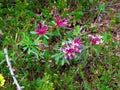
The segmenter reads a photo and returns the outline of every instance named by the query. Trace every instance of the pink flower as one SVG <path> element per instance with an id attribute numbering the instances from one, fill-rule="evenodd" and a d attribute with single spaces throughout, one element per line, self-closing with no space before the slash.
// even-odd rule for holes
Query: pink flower
<path id="1" fill-rule="evenodd" d="M 38 23 L 38 27 L 36 29 L 36 33 L 40 35 L 42 35 L 46 33 L 48 29 L 48 26 L 43 23 L 41 24 L 42 23 Z"/>
<path id="2" fill-rule="evenodd" d="M 46 44 L 42 43 L 42 48 L 43 50 L 47 48 L 48 47 L 44 45 Z"/>
<path id="3" fill-rule="evenodd" d="M 98 35 L 88 35 L 90 39 L 90 41 L 94 44 L 98 44 L 103 43 L 102 36 Z"/>
<path id="4" fill-rule="evenodd" d="M 74 43 L 81 44 L 82 44 L 81 40 L 82 39 L 78 37 L 74 39 Z"/>
<path id="5" fill-rule="evenodd" d="M 82 46 L 81 39 L 79 38 L 75 38 L 74 41 L 68 41 L 65 43 L 64 41 L 64 46 L 63 44 L 64 48 L 61 48 L 59 49 L 65 53 L 65 58 L 69 59 L 70 61 L 73 57 L 76 58 L 77 58 L 77 53 L 81 53 L 83 51 L 79 48 Z"/>
<path id="6" fill-rule="evenodd" d="M 42 42 L 43 43 L 39 43 L 37 44 L 38 48 L 42 49 L 43 50 L 47 48 L 47 46 L 44 46 L 46 45 Z"/>
<path id="7" fill-rule="evenodd" d="M 65 18 L 61 19 L 60 16 L 56 16 L 56 20 L 57 26 L 61 27 L 60 26 L 66 27 L 64 26 L 68 26 L 67 21 L 67 19 Z"/>

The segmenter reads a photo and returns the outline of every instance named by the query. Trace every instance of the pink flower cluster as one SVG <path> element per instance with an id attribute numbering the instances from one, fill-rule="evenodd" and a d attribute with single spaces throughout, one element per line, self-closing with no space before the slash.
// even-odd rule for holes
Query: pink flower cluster
<path id="1" fill-rule="evenodd" d="M 48 29 L 48 26 L 43 23 L 41 24 L 42 23 L 38 23 L 38 27 L 36 29 L 36 34 L 42 35 L 46 33 Z"/>
<path id="2" fill-rule="evenodd" d="M 65 18 L 61 19 L 60 16 L 56 16 L 56 20 L 57 26 L 61 27 L 60 26 L 66 27 L 64 26 L 68 26 L 67 21 L 67 19 Z"/>
<path id="3" fill-rule="evenodd" d="M 41 24 L 42 23 L 38 23 L 38 27 L 36 29 L 36 34 L 42 35 L 46 33 L 48 29 L 48 26 L 43 23 Z M 67 19 L 65 18 L 61 19 L 60 16 L 56 16 L 56 23 L 58 27 L 63 26 L 63 27 L 68 26 L 67 21 Z"/>
<path id="4" fill-rule="evenodd" d="M 73 57 L 77 58 L 76 52 L 77 53 L 81 53 L 82 51 L 80 48 L 82 45 L 81 39 L 77 37 L 77 38 L 74 39 L 74 41 L 68 41 L 63 43 L 64 48 L 61 48 L 59 49 L 65 53 L 65 58 L 69 60 L 73 59 L 71 58 Z"/>
<path id="5" fill-rule="evenodd" d="M 90 39 L 90 41 L 94 44 L 98 44 L 103 43 L 102 36 L 98 35 L 88 35 Z"/>

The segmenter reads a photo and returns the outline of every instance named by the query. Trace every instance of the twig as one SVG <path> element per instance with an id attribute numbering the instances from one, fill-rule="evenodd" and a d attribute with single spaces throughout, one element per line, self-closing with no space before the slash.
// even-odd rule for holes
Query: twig
<path id="1" fill-rule="evenodd" d="M 17 80 L 15 76 L 12 68 L 11 65 L 8 55 L 7 48 L 4 48 L 4 52 L 7 64 L 9 68 L 10 72 L 11 75 L 14 81 L 14 83 L 17 87 L 17 90 L 22 90 L 21 86 L 19 85 Z"/>

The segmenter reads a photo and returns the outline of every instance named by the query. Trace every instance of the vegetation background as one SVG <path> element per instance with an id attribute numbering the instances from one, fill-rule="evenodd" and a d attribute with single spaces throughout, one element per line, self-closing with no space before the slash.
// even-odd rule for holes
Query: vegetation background
<path id="1" fill-rule="evenodd" d="M 8 54 L 10 58 L 13 70 L 20 85 L 24 87 L 23 90 L 120 90 L 120 0 L 0 0 L 0 73 L 4 76 L 5 80 L 4 86 L 0 87 L 0 90 L 16 90 L 16 86 L 13 84 L 13 80 L 10 73 L 9 69 L 7 66 L 5 56 L 3 50 L 6 46 L 8 49 Z M 71 39 L 73 40 L 74 37 L 80 37 L 84 46 L 82 49 L 83 51 L 79 56 L 77 61 L 77 59 L 69 61 L 70 60 L 65 60 L 59 51 L 62 42 Z M 49 28 L 47 33 L 44 35 L 37 35 L 33 32 L 37 27 L 37 22 L 43 22 L 47 24 Z M 99 45 L 94 45 L 89 42 L 88 34 L 99 34 L 103 36 L 103 44 Z M 55 17 L 58 15 L 63 18 L 67 18 L 68 23 L 68 27 L 59 27 L 59 28 L 55 26 Z M 41 45 L 42 41 L 47 47 L 44 51 L 42 48 L 38 48 L 37 44 Z"/>

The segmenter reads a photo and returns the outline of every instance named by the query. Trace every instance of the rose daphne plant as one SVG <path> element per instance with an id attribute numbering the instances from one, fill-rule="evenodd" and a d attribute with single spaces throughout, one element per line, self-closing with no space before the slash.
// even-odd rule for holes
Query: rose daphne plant
<path id="1" fill-rule="evenodd" d="M 91 55 L 95 54 L 98 58 L 99 56 L 99 55 L 102 51 L 102 47 L 104 40 L 103 41 L 103 36 L 99 35 L 96 34 L 96 35 L 89 34 L 88 36 L 90 44 L 89 42 L 89 49 L 88 47 L 87 52 L 88 50 Z"/>
<path id="2" fill-rule="evenodd" d="M 100 35 L 88 35 L 87 37 L 88 39 L 89 37 L 88 46 L 84 46 L 82 43 L 81 38 L 77 37 L 73 39 L 75 40 L 71 40 L 63 42 L 59 48 L 59 53 L 56 54 L 51 57 L 54 57 L 56 61 L 56 64 L 59 64 L 64 65 L 65 63 L 70 64 L 70 62 L 72 62 L 77 61 L 81 59 L 86 60 L 89 56 L 91 53 L 93 56 L 94 52 L 93 54 L 94 51 L 98 57 L 99 56 L 99 52 L 101 52 L 102 48 L 101 50 L 101 45 L 103 42 L 102 36 Z M 84 58 L 81 58 L 82 57 Z"/>
<path id="3" fill-rule="evenodd" d="M 56 23 L 59 28 L 60 26 L 64 27 L 68 26 L 67 21 L 67 19 L 65 18 L 61 19 L 60 16 L 56 16 Z"/>
<path id="4" fill-rule="evenodd" d="M 31 34 L 35 34 L 35 38 L 36 36 L 40 38 L 37 39 L 37 41 L 34 46 L 37 46 L 38 48 L 42 48 L 42 51 L 46 49 L 48 45 L 48 39 L 50 39 L 48 38 L 52 36 L 48 33 L 50 33 L 50 30 L 48 30 L 48 25 L 44 24 L 46 23 L 39 23 L 41 22 L 37 23 L 37 27 L 36 27 L 35 31 L 31 31 Z M 63 27 L 64 27 L 68 26 L 67 21 L 67 19 L 65 18 L 62 19 L 60 16 L 56 16 L 55 19 L 55 23 L 56 21 L 55 25 L 49 27 L 56 27 L 56 30 L 52 31 L 53 34 L 55 34 L 57 30 L 57 37 L 58 36 L 60 36 L 60 29 L 58 28 Z M 49 35 L 49 37 L 48 36 L 46 35 Z M 54 36 L 56 35 L 51 35 Z M 26 46 L 28 46 L 27 44 Z"/>
<path id="5" fill-rule="evenodd" d="M 78 57 L 82 55 L 80 55 L 82 52 L 81 48 L 83 45 L 80 38 L 78 37 L 77 37 L 73 40 L 66 41 L 62 43 L 59 49 L 59 53 L 56 54 L 51 57 L 54 57 L 56 61 L 56 64 L 59 64 L 64 65 L 65 63 L 70 64 L 71 61 L 74 60 L 72 61 L 76 60 L 80 60 L 80 57 Z"/>
<path id="6" fill-rule="evenodd" d="M 98 51 L 100 47 L 98 46 L 96 47 L 96 45 L 98 45 L 101 44 L 103 41 L 102 41 L 102 36 L 99 35 L 89 35 L 85 37 L 89 38 L 89 42 L 91 42 L 91 43 L 88 43 L 88 47 L 83 45 L 80 37 L 78 37 L 80 35 L 80 26 L 79 26 L 78 25 L 76 26 L 74 31 L 70 31 L 70 32 L 74 32 L 70 35 L 70 37 L 67 37 L 65 36 L 65 38 L 68 38 L 69 39 L 70 37 L 73 37 L 73 36 L 77 38 L 75 38 L 72 40 L 65 41 L 60 45 L 60 47 L 57 47 L 57 49 L 54 46 L 53 51 L 55 49 L 57 50 L 57 53 L 53 55 L 52 56 L 53 59 L 55 59 L 55 62 L 56 64 L 61 64 L 61 65 L 64 65 L 65 63 L 70 64 L 70 62 L 72 62 L 72 61 L 76 61 L 81 59 L 81 57 L 83 54 L 86 54 L 83 56 L 83 59 L 88 57 L 87 56 L 89 56 L 89 53 L 91 53 L 91 51 L 88 51 L 91 50 L 92 47 L 92 50 L 94 50 L 97 54 L 98 55 Z M 50 33 L 50 30 L 48 30 L 48 26 L 45 24 L 44 23 L 38 23 L 36 30 L 35 31 L 36 36 L 38 35 L 40 38 L 39 38 L 42 41 L 41 44 L 40 44 L 42 48 L 42 51 L 47 48 L 46 45 L 48 45 L 48 39 L 50 39 L 52 36 L 48 34 Z M 62 18 L 60 18 L 60 16 L 57 16 L 55 17 L 56 24 L 54 26 L 50 26 L 50 27 L 56 27 L 56 30 L 54 30 L 54 31 L 52 30 L 52 32 L 54 34 L 54 32 L 56 32 L 57 31 L 59 34 L 57 34 L 57 37 L 59 37 L 60 36 L 60 32 L 62 28 L 59 27 L 67 27 L 68 25 L 67 19 L 65 18 L 62 19 Z M 63 36 L 60 38 L 60 40 L 63 39 Z M 85 52 L 82 54 L 82 52 L 85 50 Z M 49 35 L 49 38 L 48 37 L 47 35 Z M 65 32 L 62 32 L 62 33 L 65 33 Z M 49 33 L 46 35 L 46 33 Z M 57 42 L 57 44 L 60 44 Z M 88 42 L 85 42 L 85 44 Z M 55 53 L 56 51 L 54 51 Z M 55 35 L 52 35 L 55 36 Z M 99 47 L 97 48 L 97 47 Z M 50 40 L 51 41 L 51 40 Z M 39 45 L 38 45 L 39 46 Z M 49 48 L 48 48 L 49 49 Z"/>
<path id="7" fill-rule="evenodd" d="M 48 26 L 43 23 L 38 23 L 37 27 L 34 32 L 30 32 L 33 33 L 31 34 L 25 33 L 23 33 L 21 43 L 20 41 L 18 45 L 23 48 L 21 49 L 26 52 L 27 52 L 28 55 L 34 55 L 37 59 L 41 57 L 43 58 L 43 54 L 42 53 L 44 53 L 45 48 L 46 50 L 48 43 L 47 39 L 49 38 L 44 34 L 46 34 L 48 30 Z M 44 52 L 41 53 L 40 53 L 42 50 Z M 35 34 L 34 37 L 32 34 Z"/>

